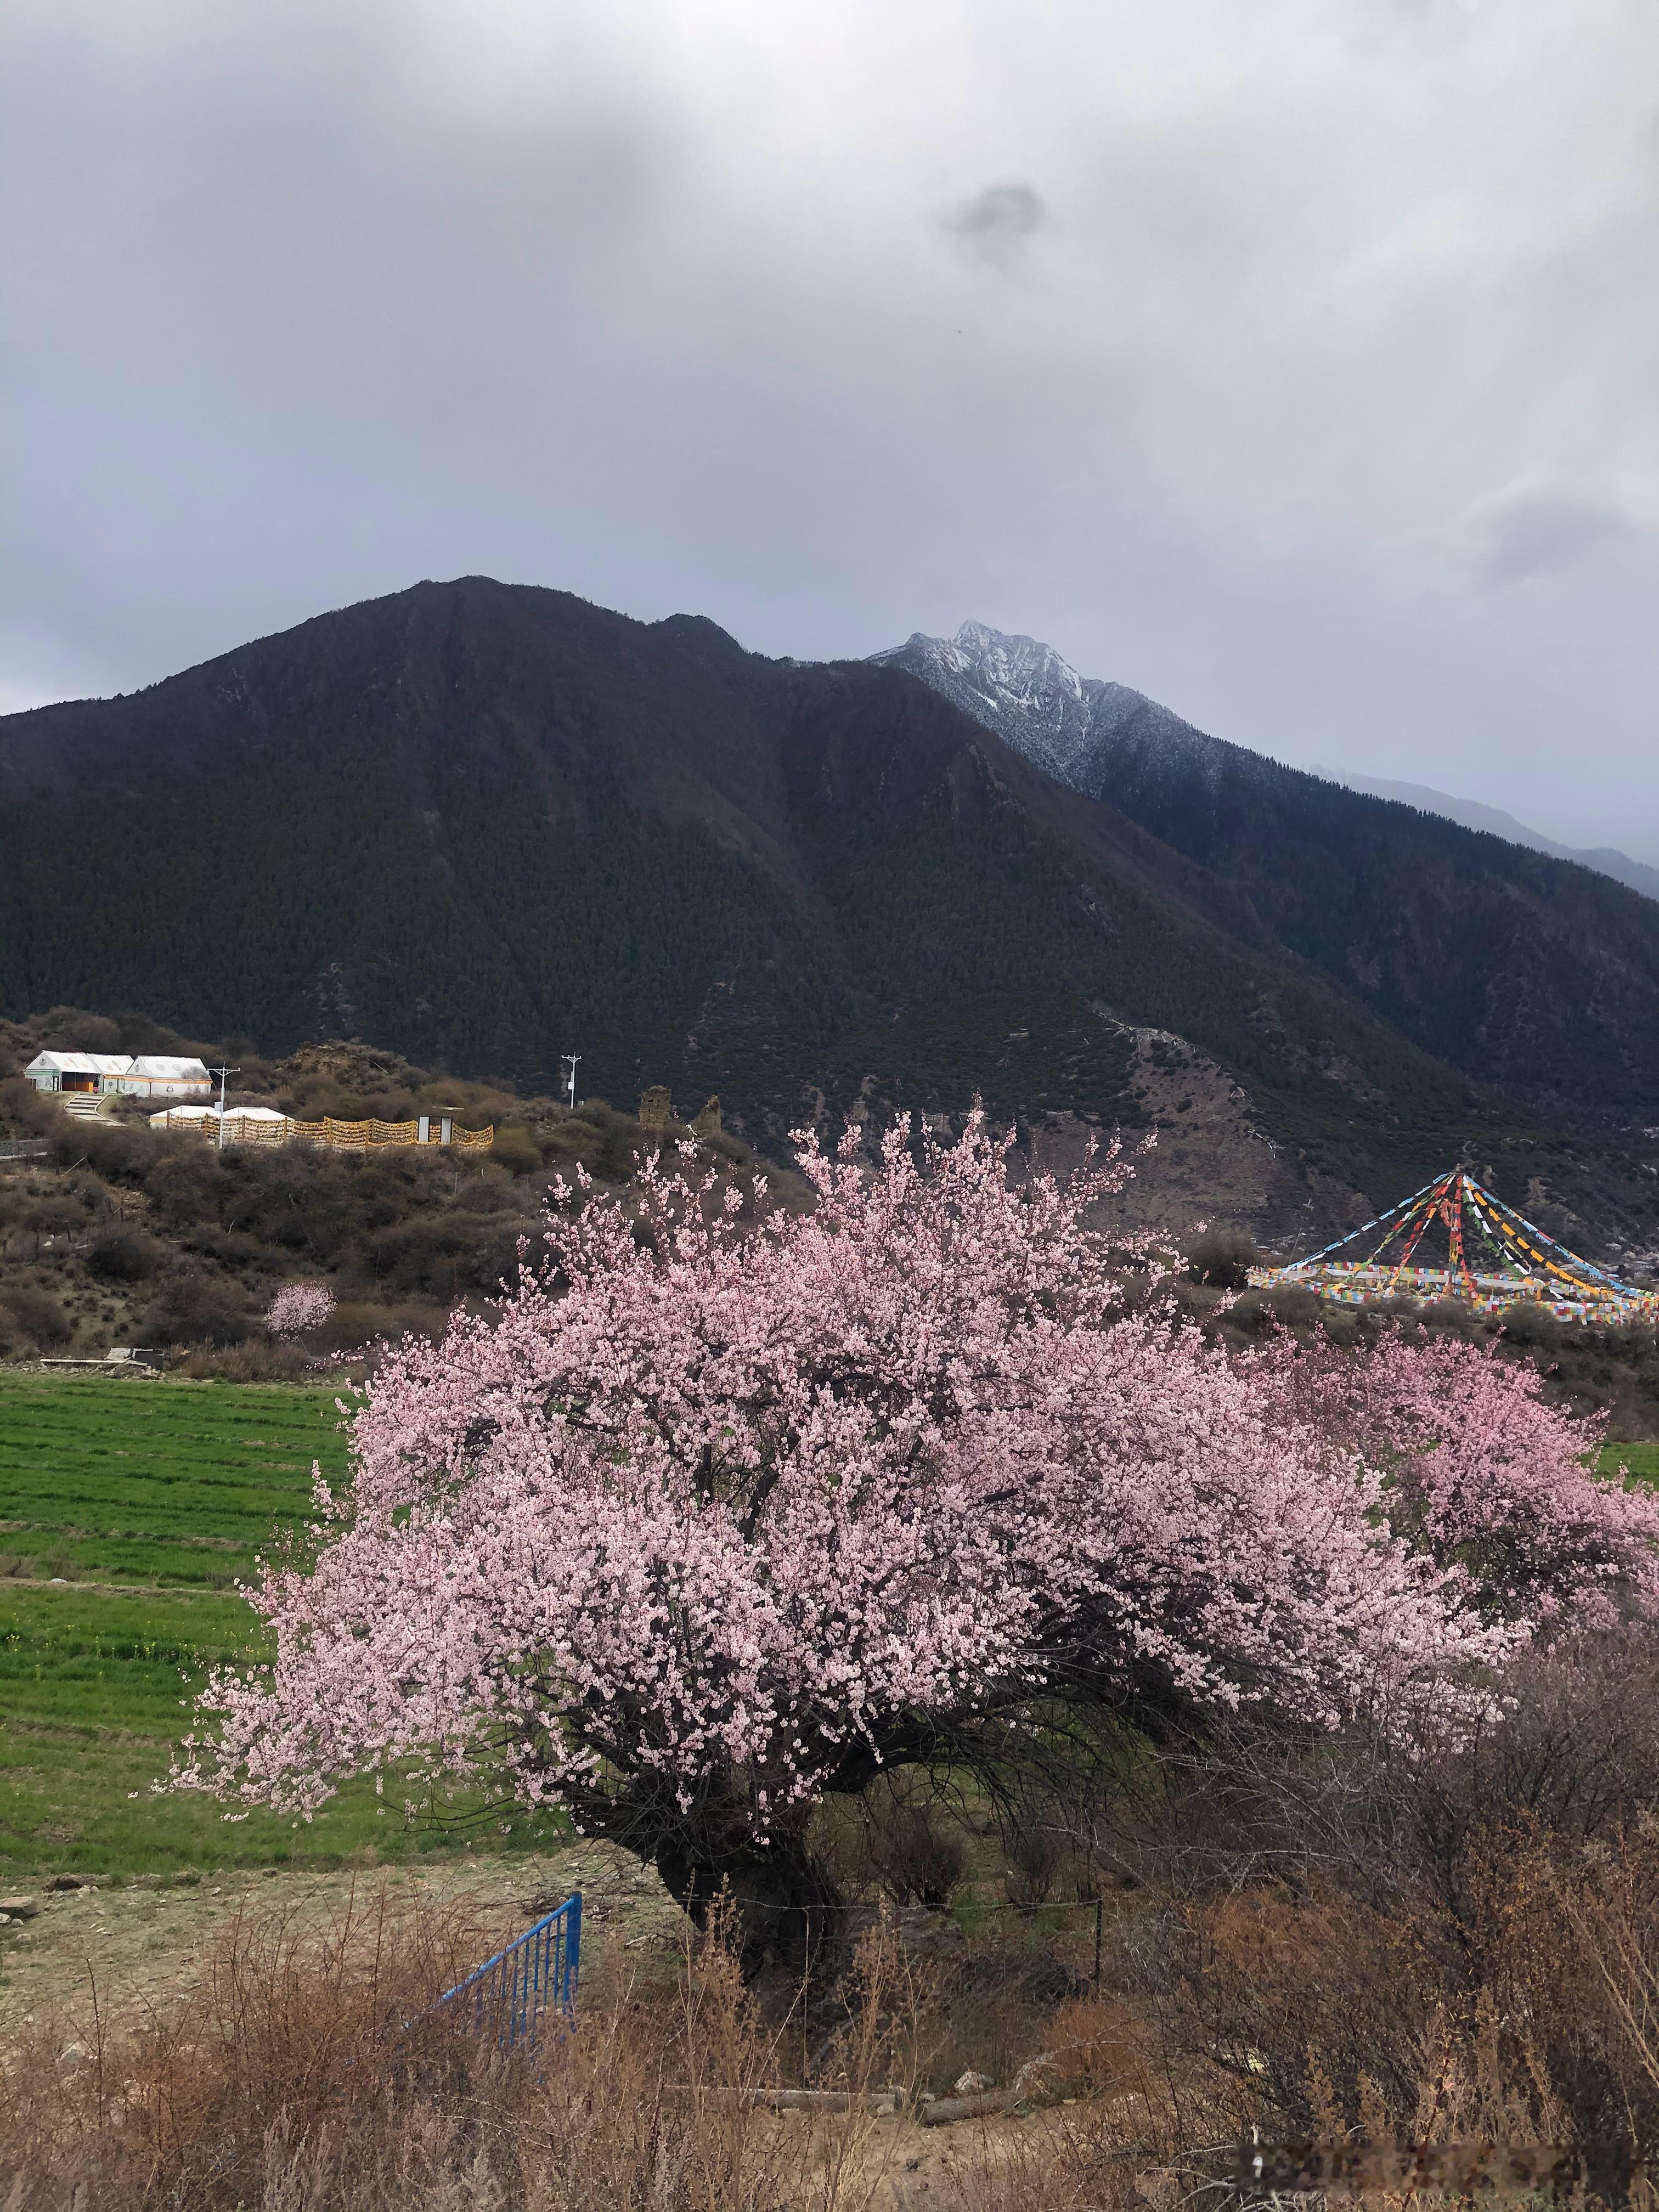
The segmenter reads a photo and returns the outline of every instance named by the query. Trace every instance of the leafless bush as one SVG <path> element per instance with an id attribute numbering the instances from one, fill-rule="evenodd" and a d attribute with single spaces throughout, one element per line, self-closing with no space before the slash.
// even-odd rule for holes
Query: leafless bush
<path id="1" fill-rule="evenodd" d="M 1483 1899 L 1490 1984 L 1506 2032 L 1520 2038 L 1565 2118 L 1565 2133 L 1574 2139 L 1653 2142 L 1659 2124 L 1659 1836 L 1645 1815 L 1634 1832 L 1571 1850 L 1540 1841 L 1493 1870 L 1490 1894 Z"/>
<path id="2" fill-rule="evenodd" d="M 1044 2041 L 1053 2061 L 1044 2071 L 1043 2102 L 1023 2124 L 997 2136 L 971 2138 L 955 2149 L 930 2197 L 952 2212 L 1139 2212 L 1199 2201 L 1218 2166 L 1214 2148 L 1246 2134 L 1261 2101 L 1213 2069 L 1170 2068 L 1144 2019 L 1112 2002 L 1085 1998 L 1064 2004 L 1048 2024 Z"/>
<path id="3" fill-rule="evenodd" d="M 1206 1231 L 1191 1243 L 1186 1254 L 1187 1269 L 1192 1281 L 1224 1291 L 1242 1291 L 1247 1286 L 1249 1269 L 1263 1257 L 1249 1233 L 1238 1229 L 1216 1228 Z"/>
<path id="4" fill-rule="evenodd" d="M 966 1871 L 966 1850 L 959 1823 L 936 1801 L 925 1778 L 904 1771 L 880 1778 L 832 1826 L 826 1824 L 823 1846 L 840 1885 L 854 1896 L 874 1887 L 896 1905 L 943 1909 L 949 1905 Z"/>
<path id="5" fill-rule="evenodd" d="M 155 1295 L 139 1324 L 149 1343 L 204 1345 L 222 1348 L 241 1344 L 252 1329 L 244 1292 L 199 1265 L 185 1261 L 159 1279 Z"/>
<path id="6" fill-rule="evenodd" d="M 1659 1802 L 1659 1634 L 1649 1625 L 1632 1624 L 1607 1632 L 1565 1639 L 1523 1659 L 1512 1671 L 1503 1705 L 1463 1740 L 1394 1765 L 1389 1784 L 1410 1816 L 1413 1855 L 1439 1905 L 1467 1923 L 1470 1906 L 1465 1873 L 1509 1840 L 1512 1847 L 1543 1837 L 1567 1848 L 1607 1842 L 1636 1828 L 1647 1809 Z"/>
<path id="7" fill-rule="evenodd" d="M 143 1232 L 130 1229 L 114 1229 L 94 1240 L 87 1256 L 88 1271 L 103 1281 L 131 1285 L 146 1279 L 155 1272 L 161 1258 L 159 1246 Z"/>
<path id="8" fill-rule="evenodd" d="M 1062 1875 L 1067 1856 L 1066 1839 L 1054 1826 L 1036 1822 L 1012 1825 L 1005 1839 L 1004 1889 L 1010 1902 L 1018 1905 L 1034 1905 L 1045 1902 L 1053 1895 Z"/>
<path id="9" fill-rule="evenodd" d="M 54 1350 L 70 1341 L 74 1327 L 60 1302 L 48 1291 L 28 1284 L 19 1283 L 9 1285 L 0 1295 L 0 1303 L 21 1336 L 36 1347 Z"/>
<path id="10" fill-rule="evenodd" d="M 477 2125 L 489 2080 L 471 2038 L 433 2001 L 477 1952 L 481 1932 L 454 1912 L 393 1913 L 382 1900 L 366 1909 L 354 1902 L 322 1926 L 292 1911 L 241 1913 L 228 1927 L 188 2002 L 136 2035 L 112 2035 L 94 2000 L 85 2018 L 54 2022 L 11 2046 L 0 2084 L 0 2127 L 10 2148 L 19 2212 L 50 2207 L 252 2205 L 293 2192 L 302 2172 L 324 2173 L 343 2200 L 371 2204 L 383 2169 L 416 2154 L 403 2122 L 419 2106 L 423 2115 L 416 2132 L 427 2148 Z"/>
<path id="11" fill-rule="evenodd" d="M 202 1345 L 190 1347 L 175 1358 L 175 1371 L 194 1379 L 235 1382 L 295 1382 L 306 1377 L 315 1364 L 304 1345 L 268 1342 L 254 1337 L 247 1341 L 220 1348 Z"/>

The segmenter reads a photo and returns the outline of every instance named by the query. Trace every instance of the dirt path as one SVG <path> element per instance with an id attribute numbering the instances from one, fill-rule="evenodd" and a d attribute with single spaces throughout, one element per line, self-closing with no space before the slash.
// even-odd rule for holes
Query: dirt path
<path id="1" fill-rule="evenodd" d="M 422 1865 L 297 1873 L 272 1869 L 208 1874 L 198 1882 L 138 1880 L 59 1893 L 15 1885 L 15 1894 L 32 1896 L 40 1908 L 35 1917 L 0 1928 L 0 2027 L 15 2028 L 58 2015 L 80 2015 L 94 1993 L 105 2021 L 121 2027 L 167 2011 L 191 1985 L 228 1923 L 239 1911 L 300 1909 L 324 1926 L 354 1898 L 360 1903 L 426 1898 L 441 1905 L 463 1907 L 480 1927 L 479 1961 L 578 1887 L 584 1893 L 584 1972 L 600 1972 L 611 1961 L 665 1955 L 677 1942 L 680 1917 L 653 1875 L 605 1846 L 586 1844 L 542 1857 L 447 1857 Z"/>

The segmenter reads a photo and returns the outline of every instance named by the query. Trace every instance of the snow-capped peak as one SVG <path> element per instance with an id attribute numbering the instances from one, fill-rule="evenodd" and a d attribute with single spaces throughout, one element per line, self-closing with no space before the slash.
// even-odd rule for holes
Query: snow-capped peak
<path id="1" fill-rule="evenodd" d="M 1131 759 L 1138 769 L 1195 770 L 1210 780 L 1237 750 L 1206 736 L 1146 696 L 1119 684 L 1083 678 L 1054 647 L 1025 635 L 1001 633 L 986 623 L 969 619 L 950 641 L 915 632 L 903 646 L 872 656 L 876 661 L 907 668 L 1054 779 L 1097 798 L 1105 796 Z"/>
<path id="2" fill-rule="evenodd" d="M 975 668 L 992 692 L 1007 695 L 1036 707 L 1060 694 L 1079 701 L 1083 696 L 1083 678 L 1054 647 L 1028 636 L 1000 633 L 988 625 L 970 620 L 961 624 L 952 645 L 965 666 Z"/>
<path id="3" fill-rule="evenodd" d="M 968 620 L 950 641 L 915 632 L 904 646 L 872 656 L 877 661 L 902 665 L 1060 781 L 1070 781 L 1073 766 L 1089 738 L 1089 714 L 1084 680 L 1054 647 L 1028 636 L 1004 634 L 978 621 Z"/>

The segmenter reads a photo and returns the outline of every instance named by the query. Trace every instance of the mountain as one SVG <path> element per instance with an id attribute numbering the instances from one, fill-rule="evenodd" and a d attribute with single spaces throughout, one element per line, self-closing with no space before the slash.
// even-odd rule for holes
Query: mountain
<path id="1" fill-rule="evenodd" d="M 915 633 L 904 646 L 870 656 L 872 665 L 902 667 L 921 678 L 1059 781 L 1100 799 L 1103 768 L 1119 733 L 1134 732 L 1145 744 L 1164 734 L 1176 746 L 1200 750 L 1209 741 L 1158 704 L 1121 684 L 1081 678 L 1053 647 L 1023 635 L 1004 635 L 979 622 L 966 621 L 950 641 Z"/>
<path id="2" fill-rule="evenodd" d="M 1020 1121 L 1035 1154 L 1060 1158 L 1085 1126 L 1158 1124 L 1166 1185 L 1276 1231 L 1349 1219 L 1357 1191 L 1383 1204 L 1469 1142 L 1521 1199 L 1534 1170 L 1635 1238 L 1652 1209 L 1631 1121 L 1659 1126 L 1659 912 L 1599 877 L 1303 777 L 1286 811 L 1277 770 L 1111 687 L 1083 687 L 1091 714 L 1074 776 L 1109 740 L 1110 798 L 1069 788 L 906 666 L 769 661 L 696 616 L 642 624 L 557 592 L 465 577 L 324 615 L 125 698 L 70 703 L 0 719 L 0 1012 L 134 1006 L 192 1036 L 244 1036 L 272 1054 L 310 1039 L 362 1037 L 424 1065 L 554 1088 L 562 1053 L 581 1053 L 581 1088 L 627 1106 L 644 1083 L 666 1082 L 682 1105 L 718 1091 L 735 1127 L 767 1145 L 799 1122 L 910 1105 L 956 1115 L 975 1095 Z M 1455 1019 L 1492 1024 L 1518 976 L 1511 1012 L 1528 1048 L 1475 1048 Z M 1393 890 L 1394 932 L 1377 933 L 1373 909 Z"/>
<path id="3" fill-rule="evenodd" d="M 912 672 L 1053 776 L 1119 811 L 1237 892 L 1277 941 L 1316 965 L 1437 1060 L 1566 1113 L 1634 1126 L 1651 1124 L 1659 1069 L 1659 909 L 1605 876 L 1282 764 L 1205 733 L 1127 687 L 1079 678 L 1052 647 L 969 623 L 949 641 L 919 635 L 876 658 L 876 665 Z"/>
<path id="4" fill-rule="evenodd" d="M 1312 772 L 1357 791 L 1404 804 L 1522 846 L 1598 871 L 1653 899 L 1659 900 L 1659 869 L 1635 860 L 1616 848 L 1573 848 L 1548 838 L 1500 809 L 1451 796 L 1428 787 L 1386 779 L 1367 777 L 1316 763 Z"/>

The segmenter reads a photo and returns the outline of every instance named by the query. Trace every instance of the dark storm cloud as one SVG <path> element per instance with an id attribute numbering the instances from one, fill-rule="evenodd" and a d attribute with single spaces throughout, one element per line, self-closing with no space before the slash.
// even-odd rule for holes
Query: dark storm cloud
<path id="1" fill-rule="evenodd" d="M 1059 0 L 1038 11 L 967 0 L 783 10 L 753 0 L 14 0 L 0 15 L 4 599 L 0 600 L 0 703 L 134 685 L 331 605 L 468 569 L 560 585 L 646 617 L 696 609 L 769 652 L 859 653 L 981 612 L 1247 744 L 1485 797 L 1571 842 L 1659 848 L 1659 676 L 1650 610 L 1659 589 L 1659 146 L 1651 126 L 1659 19 L 1646 0 Z"/>
<path id="2" fill-rule="evenodd" d="M 1632 515 L 1614 500 L 1566 487 L 1517 485 L 1478 504 L 1444 535 L 1445 550 L 1482 585 L 1500 586 L 1516 583 L 1573 566 L 1598 548 L 1632 536 L 1638 527 Z"/>
<path id="3" fill-rule="evenodd" d="M 970 253 L 1002 269 L 1010 265 L 1048 219 L 1048 211 L 1036 191 L 1027 183 L 1013 182 L 990 185 L 952 210 L 944 218 L 944 228 Z"/>

